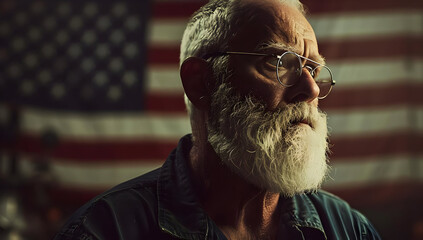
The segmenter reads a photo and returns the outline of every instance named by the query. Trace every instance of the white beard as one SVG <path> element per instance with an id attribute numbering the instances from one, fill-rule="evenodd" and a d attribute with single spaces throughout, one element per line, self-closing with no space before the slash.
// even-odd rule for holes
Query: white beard
<path id="1" fill-rule="evenodd" d="M 326 140 L 327 136 L 326 115 L 314 107 L 306 103 L 290 104 L 283 108 L 272 111 L 266 110 L 265 106 L 253 97 L 240 97 L 224 82 L 213 95 L 210 115 L 208 123 L 208 140 L 219 157 L 231 170 L 259 188 L 274 192 L 280 193 L 288 197 L 307 191 L 317 190 L 324 179 L 328 168 L 326 152 L 328 145 Z M 310 125 L 297 123 L 305 119 Z"/>

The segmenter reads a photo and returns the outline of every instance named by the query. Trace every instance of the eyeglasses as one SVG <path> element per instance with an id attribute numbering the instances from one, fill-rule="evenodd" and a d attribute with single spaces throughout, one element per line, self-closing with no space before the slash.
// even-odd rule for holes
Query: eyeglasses
<path id="1" fill-rule="evenodd" d="M 284 52 L 282 55 L 244 52 L 235 52 L 230 51 L 226 52 L 220 52 L 212 54 L 207 54 L 202 58 L 206 59 L 213 56 L 230 55 L 239 55 L 262 56 L 268 57 L 265 62 L 272 68 L 275 69 L 277 81 L 284 87 L 290 87 L 295 85 L 298 81 L 303 73 L 302 69 L 305 68 L 314 79 L 320 90 L 318 97 L 318 99 L 324 99 L 329 94 L 336 82 L 333 80 L 333 76 L 331 71 L 328 67 L 308 58 L 302 56 L 296 53 L 289 51 Z M 304 65 L 302 64 L 303 60 L 306 60 Z"/>

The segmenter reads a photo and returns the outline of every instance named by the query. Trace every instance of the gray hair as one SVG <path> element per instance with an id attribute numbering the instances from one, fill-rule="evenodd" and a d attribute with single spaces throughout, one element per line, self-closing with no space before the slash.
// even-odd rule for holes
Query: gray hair
<path id="1" fill-rule="evenodd" d="M 242 23 L 242 17 L 246 9 L 240 6 L 240 0 L 210 0 L 209 2 L 194 13 L 188 23 L 184 32 L 180 48 L 180 66 L 187 57 L 202 57 L 206 54 L 217 52 L 225 52 L 228 48 L 228 44 L 239 28 Z M 227 70 L 228 57 L 223 56 L 219 58 L 214 58 L 211 62 L 211 66 L 216 78 L 225 74 Z M 298 0 L 278 0 L 282 3 L 285 3 L 298 9 L 301 13 L 305 14 L 304 5 Z M 193 106 L 185 94 L 185 103 L 190 117 Z"/>

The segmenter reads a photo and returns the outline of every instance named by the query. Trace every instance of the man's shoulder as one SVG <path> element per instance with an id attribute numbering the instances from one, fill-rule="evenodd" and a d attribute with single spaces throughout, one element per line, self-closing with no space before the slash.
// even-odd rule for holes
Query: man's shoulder
<path id="1" fill-rule="evenodd" d="M 83 236 L 90 240 L 94 236 L 101 236 L 100 239 L 114 239 L 113 236 L 119 238 L 119 234 L 132 234 L 135 236 L 140 236 L 158 231 L 158 226 L 149 225 L 145 223 L 152 223 L 157 222 L 157 181 L 159 173 L 159 169 L 153 171 L 130 180 L 119 185 L 97 196 L 77 210 L 70 218 L 65 226 L 55 239 L 74 239 L 75 236 Z M 139 226 L 137 228 L 125 229 L 129 226 L 133 226 L 135 224 Z"/>
<path id="2" fill-rule="evenodd" d="M 147 173 L 122 183 L 99 195 L 86 204 L 96 206 L 98 202 L 105 201 L 112 205 L 119 205 L 119 207 L 123 207 L 122 202 L 126 203 L 125 206 L 130 206 L 130 203 L 149 202 L 156 203 L 157 195 L 157 181 L 159 176 L 160 168 Z"/>
<path id="3" fill-rule="evenodd" d="M 324 213 L 328 215 L 338 215 L 343 216 L 348 218 L 352 217 L 352 219 L 362 222 L 367 223 L 368 221 L 366 217 L 358 211 L 351 207 L 349 203 L 337 196 L 329 192 L 322 190 L 317 191 L 317 192 L 307 195 L 314 205 L 319 213 Z"/>
<path id="4" fill-rule="evenodd" d="M 328 235 L 332 235 L 336 237 L 341 237 L 337 234 L 341 234 L 343 232 L 352 234 L 353 233 L 366 239 L 380 239 L 375 229 L 369 220 L 361 213 L 357 210 L 353 208 L 345 201 L 339 197 L 331 193 L 321 190 L 320 191 L 304 195 L 310 200 L 319 216 L 325 232 Z"/>
<path id="5" fill-rule="evenodd" d="M 352 210 L 351 206 L 344 200 L 337 196 L 331 193 L 324 190 L 319 190 L 317 191 L 306 195 L 315 203 L 321 204 L 327 207 L 336 207 L 341 208 L 345 210 Z"/>

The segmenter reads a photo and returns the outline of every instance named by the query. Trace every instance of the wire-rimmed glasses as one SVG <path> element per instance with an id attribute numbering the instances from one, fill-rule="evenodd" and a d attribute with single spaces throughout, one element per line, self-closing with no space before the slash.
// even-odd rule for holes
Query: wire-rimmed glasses
<path id="1" fill-rule="evenodd" d="M 264 56 L 269 57 L 268 61 L 266 62 L 275 68 L 275 70 L 277 79 L 280 84 L 285 87 L 290 87 L 296 84 L 300 78 L 302 74 L 302 69 L 304 68 L 308 71 L 315 81 L 318 86 L 320 90 L 318 97 L 318 99 L 322 99 L 329 95 L 330 92 L 335 84 L 331 70 L 328 67 L 308 58 L 302 56 L 294 52 L 287 51 L 280 55 L 259 53 L 239 52 L 230 51 L 226 52 L 221 52 L 213 54 L 207 54 L 202 58 L 207 58 L 212 56 L 232 54 L 237 55 Z M 306 60 L 303 66 L 303 60 Z"/>

